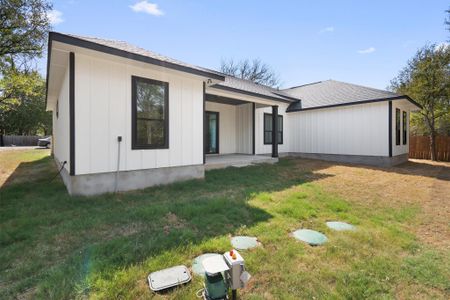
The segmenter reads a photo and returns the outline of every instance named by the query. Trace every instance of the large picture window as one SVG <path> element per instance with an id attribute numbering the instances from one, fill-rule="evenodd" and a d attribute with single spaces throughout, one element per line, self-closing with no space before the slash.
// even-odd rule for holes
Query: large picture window
<path id="1" fill-rule="evenodd" d="M 132 76 L 132 149 L 161 149 L 168 148 L 168 83 L 134 76 Z"/>
<path id="2" fill-rule="evenodd" d="M 264 144 L 272 144 L 272 133 L 273 129 L 272 114 L 265 113 L 264 116 Z M 278 129 L 277 136 L 278 144 L 283 144 L 283 117 L 282 115 L 278 115 Z"/>
<path id="3" fill-rule="evenodd" d="M 403 145 L 406 145 L 407 143 L 407 113 L 408 112 L 404 111 L 402 113 L 402 120 L 403 136 Z"/>
<path id="4" fill-rule="evenodd" d="M 396 108 L 395 123 L 396 142 L 396 145 L 400 145 L 400 133 L 401 135 L 400 128 L 400 109 Z"/>

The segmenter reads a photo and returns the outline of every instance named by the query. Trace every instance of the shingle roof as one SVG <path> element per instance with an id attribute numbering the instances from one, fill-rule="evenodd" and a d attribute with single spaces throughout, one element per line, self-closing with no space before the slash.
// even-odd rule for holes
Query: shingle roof
<path id="1" fill-rule="evenodd" d="M 49 40 L 54 40 L 82 47 L 142 61 L 153 63 L 161 66 L 198 74 L 199 75 L 208 76 L 223 81 L 212 87 L 225 89 L 247 94 L 285 102 L 297 101 L 299 99 L 292 99 L 292 97 L 280 91 L 267 86 L 256 84 L 251 81 L 236 78 L 229 76 L 217 71 L 193 65 L 135 46 L 124 41 L 68 34 L 64 34 L 55 32 L 50 32 L 50 36 Z"/>
<path id="2" fill-rule="evenodd" d="M 271 87 L 255 83 L 249 80 L 242 79 L 230 76 L 226 76 L 225 81 L 213 85 L 210 87 L 221 89 L 249 94 L 250 95 L 259 96 L 273 100 L 281 101 L 289 103 L 300 100 L 297 97 L 289 95 L 282 91 Z"/>
<path id="3" fill-rule="evenodd" d="M 124 41 L 115 40 L 84 36 L 69 34 L 64 34 L 56 32 L 50 32 L 50 36 L 49 40 L 54 40 L 86 48 L 104 52 L 115 55 L 126 57 L 137 60 L 153 63 L 161 66 L 178 70 L 198 74 L 196 75 L 210 76 L 215 79 L 224 80 L 224 75 L 219 72 L 205 68 L 189 64 L 139 47 L 135 46 Z"/>
<path id="4" fill-rule="evenodd" d="M 372 100 L 400 97 L 401 95 L 391 92 L 353 84 L 332 80 L 326 80 L 282 90 L 287 94 L 301 99 L 301 104 L 292 105 L 291 110 L 294 108 L 297 110 L 338 105 L 350 103 L 371 101 Z"/>

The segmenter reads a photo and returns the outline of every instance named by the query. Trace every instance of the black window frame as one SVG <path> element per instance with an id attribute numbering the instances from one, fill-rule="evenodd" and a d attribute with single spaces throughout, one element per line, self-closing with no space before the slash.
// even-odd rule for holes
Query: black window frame
<path id="1" fill-rule="evenodd" d="M 132 106 L 132 150 L 159 149 L 169 149 L 169 83 L 167 82 L 152 79 L 136 76 L 132 76 L 132 82 L 131 86 L 132 94 L 131 100 Z M 136 93 L 137 83 L 138 81 L 154 85 L 158 85 L 164 87 L 164 118 L 163 122 L 164 126 L 164 143 L 160 144 L 139 144 L 137 141 L 137 104 Z"/>
<path id="2" fill-rule="evenodd" d="M 264 145 L 271 145 L 272 143 L 272 141 L 268 142 L 266 138 L 266 133 L 270 133 L 270 137 L 272 137 L 272 130 L 267 130 L 266 127 L 266 123 L 265 121 L 266 117 L 270 117 L 271 122 L 272 120 L 272 114 L 270 113 L 264 113 L 263 122 L 263 135 Z M 283 128 L 284 126 L 284 122 L 283 115 L 278 114 L 278 119 L 281 119 L 281 126 L 278 126 L 278 133 L 282 133 L 281 134 L 281 141 L 278 141 L 278 145 L 283 145 L 284 139 L 284 132 Z M 272 127 L 273 129 L 273 125 L 272 123 Z M 277 133 L 277 136 L 278 138 L 278 134 Z"/>
<path id="3" fill-rule="evenodd" d="M 395 119 L 395 129 L 396 145 L 400 145 L 401 137 L 401 127 L 400 129 L 401 123 L 401 110 L 398 108 L 396 108 Z"/>
<path id="4" fill-rule="evenodd" d="M 407 143 L 407 113 L 406 111 L 402 111 L 402 127 L 403 141 L 403 145 L 406 145 Z"/>

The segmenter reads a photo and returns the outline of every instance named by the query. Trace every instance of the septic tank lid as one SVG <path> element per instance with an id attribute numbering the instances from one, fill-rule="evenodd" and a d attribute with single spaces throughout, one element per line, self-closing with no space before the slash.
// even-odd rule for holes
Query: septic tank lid
<path id="1" fill-rule="evenodd" d="M 177 266 L 150 273 L 148 277 L 148 282 L 151 290 L 158 291 L 166 289 L 180 285 L 188 282 L 191 280 L 191 276 L 186 266 L 182 265 Z"/>
<path id="2" fill-rule="evenodd" d="M 245 250 L 254 248 L 258 246 L 258 242 L 256 237 L 246 236 L 234 236 L 236 237 L 232 237 L 231 242 L 232 245 L 235 249 L 240 250 Z"/>
<path id="3" fill-rule="evenodd" d="M 222 255 L 221 254 L 213 253 L 206 253 L 197 257 L 193 260 L 192 269 L 193 273 L 197 275 L 203 276 L 205 275 L 205 271 L 203 266 L 203 262 L 206 258 L 213 257 L 222 257 Z"/>
<path id="4" fill-rule="evenodd" d="M 319 232 L 313 230 L 305 229 L 300 229 L 293 232 L 293 236 L 297 239 L 307 243 L 313 246 L 321 245 L 327 242 L 327 237 L 323 234 Z"/>
<path id="5" fill-rule="evenodd" d="M 354 230 L 355 228 L 356 227 L 346 222 L 334 221 L 329 221 L 331 222 L 326 222 L 326 225 L 330 228 L 334 230 L 339 231 Z"/>

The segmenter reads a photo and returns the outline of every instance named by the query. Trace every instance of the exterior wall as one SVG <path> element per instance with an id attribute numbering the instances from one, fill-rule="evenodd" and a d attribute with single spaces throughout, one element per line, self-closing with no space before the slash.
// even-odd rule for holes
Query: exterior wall
<path id="1" fill-rule="evenodd" d="M 75 137 L 76 175 L 110 172 L 117 171 L 118 151 L 117 136 L 123 136 L 120 145 L 120 171 L 126 171 L 203 164 L 203 83 L 201 79 L 191 76 L 163 71 L 150 65 L 126 61 L 110 60 L 100 55 L 93 56 L 79 53 L 75 53 Z M 161 149 L 131 150 L 131 79 L 132 75 L 168 82 L 169 86 L 169 149 Z"/>
<path id="2" fill-rule="evenodd" d="M 219 112 L 219 154 L 227 154 L 236 153 L 236 106 L 217 103 L 211 102 L 206 102 L 205 110 L 208 111 Z"/>
<path id="3" fill-rule="evenodd" d="M 272 154 L 272 145 L 264 145 L 264 113 L 272 113 L 272 106 L 260 107 L 256 106 L 255 117 L 256 122 L 255 127 L 255 154 Z M 283 153 L 290 152 L 290 143 L 291 136 L 289 135 L 290 131 L 290 126 L 293 126 L 290 120 L 292 117 L 286 111 L 288 105 L 283 103 L 275 103 L 279 106 L 278 109 L 278 114 L 283 116 L 283 144 L 278 144 L 278 152 Z"/>
<path id="4" fill-rule="evenodd" d="M 212 102 L 206 102 L 205 111 L 219 112 L 219 154 L 231 154 L 235 153 L 248 154 L 252 154 L 252 143 L 253 137 L 252 116 L 253 104 L 251 103 L 239 105 L 229 105 Z"/>
<path id="5" fill-rule="evenodd" d="M 409 126 L 410 110 L 404 102 L 400 101 L 393 101 L 392 104 L 392 156 L 396 156 L 409 153 Z M 400 108 L 400 145 L 396 145 L 396 134 L 395 129 L 396 108 Z M 403 126 L 402 117 L 403 111 L 407 111 L 407 141 L 406 145 L 403 145 Z"/>
<path id="6" fill-rule="evenodd" d="M 331 108 L 289 113 L 289 124 L 292 128 L 290 134 L 286 136 L 290 142 L 290 152 L 305 153 L 353 155 L 378 156 L 389 156 L 388 119 L 388 101 L 384 102 Z"/>
<path id="7" fill-rule="evenodd" d="M 69 103 L 69 71 L 67 67 L 64 77 L 58 100 L 58 118 L 57 115 L 57 108 L 53 109 L 52 115 L 53 121 L 53 127 L 52 146 L 54 156 L 59 168 L 63 162 L 67 160 L 67 164 L 63 167 L 68 171 L 70 170 L 70 152 L 69 148 L 70 144 L 70 126 Z"/>
<path id="8" fill-rule="evenodd" d="M 253 103 L 247 103 L 249 104 L 244 104 L 236 106 L 236 153 L 247 154 L 252 154 L 253 150 L 252 144 L 253 142 Z"/>

